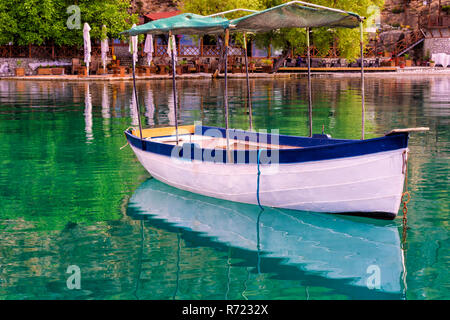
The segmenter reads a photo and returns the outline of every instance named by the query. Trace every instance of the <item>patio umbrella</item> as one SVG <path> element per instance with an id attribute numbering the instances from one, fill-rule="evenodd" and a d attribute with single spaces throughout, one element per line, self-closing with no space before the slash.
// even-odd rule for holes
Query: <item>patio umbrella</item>
<path id="1" fill-rule="evenodd" d="M 173 52 L 173 57 L 176 64 L 177 60 L 177 54 L 176 45 L 175 36 L 173 35 L 169 37 L 169 41 L 167 49 L 167 52 L 170 58 L 172 55 L 172 50 Z"/>
<path id="2" fill-rule="evenodd" d="M 87 73 L 89 76 L 89 66 L 91 59 L 91 45 L 90 34 L 89 32 L 91 29 L 87 22 L 86 24 L 85 22 L 83 30 L 84 48 L 84 61 L 87 67 Z"/>
<path id="3" fill-rule="evenodd" d="M 137 62 L 138 58 L 138 36 L 130 36 L 129 49 L 129 51 L 132 55 L 134 64 Z M 136 27 L 136 24 L 133 24 L 133 27 Z"/>
<path id="4" fill-rule="evenodd" d="M 104 70 L 106 70 L 107 59 L 107 55 L 109 51 L 108 39 L 107 36 L 106 27 L 107 26 L 103 25 L 102 30 L 101 50 L 101 58 Z"/>
<path id="5" fill-rule="evenodd" d="M 147 34 L 144 47 L 144 51 L 147 55 L 147 59 L 148 65 L 149 67 L 151 64 L 153 51 L 153 37 L 151 34 Z"/>

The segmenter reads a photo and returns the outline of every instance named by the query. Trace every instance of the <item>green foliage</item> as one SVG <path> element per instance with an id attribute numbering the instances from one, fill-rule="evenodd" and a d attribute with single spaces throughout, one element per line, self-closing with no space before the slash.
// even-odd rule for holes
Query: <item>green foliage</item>
<path id="1" fill-rule="evenodd" d="M 329 50 L 331 44 L 335 41 L 342 57 L 352 61 L 359 57 L 359 46 L 360 34 L 359 29 L 352 29 L 336 28 L 333 32 L 328 28 L 314 28 L 311 37 L 311 45 L 315 45 L 320 52 L 325 52 Z M 185 2 L 181 7 L 183 11 L 206 15 L 237 8 L 244 8 L 260 10 L 266 9 L 290 1 L 286 0 L 232 0 L 228 1 L 218 0 L 190 0 Z M 254 39 L 258 47 L 267 47 L 271 44 L 275 49 L 294 50 L 294 53 L 303 52 L 306 45 L 306 33 L 304 29 L 289 28 L 285 29 L 275 30 L 267 33 L 254 35 L 249 35 L 249 38 Z M 356 13 L 367 18 L 376 13 L 375 7 L 382 8 L 384 4 L 384 0 L 312 0 L 308 2 L 329 7 L 333 7 Z M 238 34 L 234 36 L 234 41 L 242 44 L 242 35 Z M 243 13 L 234 13 L 226 16 L 229 19 L 238 17 L 243 15 Z"/>
<path id="2" fill-rule="evenodd" d="M 208 15 L 229 10 L 238 8 L 242 8 L 256 10 L 260 10 L 264 8 L 261 3 L 261 0 L 197 0 L 190 0 L 186 1 L 178 0 L 177 4 L 184 12 L 188 12 L 193 13 L 204 15 Z M 225 18 L 232 19 L 237 18 L 247 14 L 242 12 L 234 12 L 236 13 L 227 14 Z"/>
<path id="3" fill-rule="evenodd" d="M 391 12 L 395 14 L 398 14 L 404 12 L 404 9 L 401 7 L 396 7 L 392 9 Z"/>
<path id="4" fill-rule="evenodd" d="M 53 43 L 60 45 L 71 45 L 82 44 L 82 31 L 83 23 L 88 22 L 91 28 L 90 34 L 93 39 L 102 39 L 102 25 L 106 25 L 108 37 L 113 38 L 119 37 L 119 33 L 128 28 L 134 23 L 138 23 L 138 16 L 128 14 L 129 1 L 125 0 L 80 0 L 76 1 L 70 0 L 0 0 L 0 44 L 6 44 L 10 42 L 19 45 Z M 75 3 L 80 9 L 80 29 L 68 29 L 66 22 L 73 13 L 67 13 L 67 8 Z"/>
<path id="5" fill-rule="evenodd" d="M 447 14 L 450 14 L 450 5 L 443 5 L 441 8 L 441 10 Z"/>

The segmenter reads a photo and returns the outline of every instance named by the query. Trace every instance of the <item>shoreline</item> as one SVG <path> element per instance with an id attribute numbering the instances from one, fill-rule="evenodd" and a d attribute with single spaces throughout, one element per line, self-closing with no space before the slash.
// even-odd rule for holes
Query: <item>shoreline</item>
<path id="1" fill-rule="evenodd" d="M 30 76 L 0 76 L 0 80 L 48 81 L 67 81 L 74 82 L 97 81 L 106 81 L 110 82 L 125 81 L 133 81 L 131 74 L 124 77 L 120 77 L 109 75 L 94 75 L 82 77 L 75 75 L 32 75 Z M 450 76 L 450 68 L 409 67 L 411 68 L 398 68 L 394 71 L 378 71 L 372 70 L 363 72 L 365 77 L 387 77 L 422 76 Z M 279 72 L 277 73 L 250 73 L 248 78 L 257 79 L 298 78 L 308 77 L 306 72 Z M 311 71 L 311 77 L 360 77 L 361 73 L 355 70 L 343 71 L 322 71 Z M 180 80 L 199 79 L 213 79 L 212 73 L 198 73 L 194 74 L 187 74 L 177 75 L 176 78 Z M 136 81 L 149 80 L 169 80 L 173 77 L 168 74 L 166 75 L 136 76 Z M 245 73 L 232 73 L 227 76 L 231 79 L 246 79 Z M 220 73 L 216 79 L 223 79 L 224 75 Z"/>

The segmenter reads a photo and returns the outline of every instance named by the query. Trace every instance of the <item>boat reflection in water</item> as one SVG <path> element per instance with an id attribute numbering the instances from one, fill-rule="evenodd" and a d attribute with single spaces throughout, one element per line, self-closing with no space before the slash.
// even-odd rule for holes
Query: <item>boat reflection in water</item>
<path id="1" fill-rule="evenodd" d="M 177 229 L 189 236 L 191 242 L 195 237 L 201 245 L 211 246 L 222 245 L 239 249 L 243 258 L 249 266 L 255 266 L 255 272 L 265 272 L 274 273 L 281 279 L 299 279 L 303 285 L 314 285 L 332 288 L 356 299 L 400 299 L 404 297 L 404 261 L 398 229 L 393 222 L 380 221 L 363 218 L 340 216 L 267 208 L 261 210 L 258 206 L 226 201 L 199 195 L 168 186 L 153 178 L 143 183 L 135 192 L 130 200 L 128 214 L 135 219 L 148 219 L 169 230 Z M 369 289 L 370 284 L 375 285 L 379 284 L 379 289 Z"/>

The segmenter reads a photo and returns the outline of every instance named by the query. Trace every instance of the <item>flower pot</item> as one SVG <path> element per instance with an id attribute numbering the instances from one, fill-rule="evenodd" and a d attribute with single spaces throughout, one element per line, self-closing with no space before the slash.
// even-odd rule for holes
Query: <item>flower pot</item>
<path id="1" fill-rule="evenodd" d="M 430 62 L 429 65 L 431 67 L 435 67 L 435 63 L 434 62 Z"/>
<path id="2" fill-rule="evenodd" d="M 271 65 L 264 65 L 262 68 L 264 69 L 262 70 L 264 73 L 268 73 L 272 72 L 273 66 Z"/>
<path id="3" fill-rule="evenodd" d="M 38 68 L 37 70 L 37 74 L 40 75 L 50 75 L 52 74 L 51 69 L 52 68 Z"/>
<path id="4" fill-rule="evenodd" d="M 51 73 L 54 75 L 63 75 L 64 73 L 64 68 L 51 68 Z"/>
<path id="5" fill-rule="evenodd" d="M 407 60 L 405 61 L 406 67 L 411 67 L 412 65 L 412 60 Z"/>
<path id="6" fill-rule="evenodd" d="M 25 76 L 25 68 L 16 68 L 15 71 L 15 75 L 18 76 Z"/>
<path id="7" fill-rule="evenodd" d="M 176 74 L 180 75 L 183 74 L 183 68 L 180 64 L 179 66 L 176 66 Z"/>
<path id="8" fill-rule="evenodd" d="M 79 76 L 87 76 L 87 67 L 85 66 L 83 66 L 79 68 L 78 73 Z"/>

